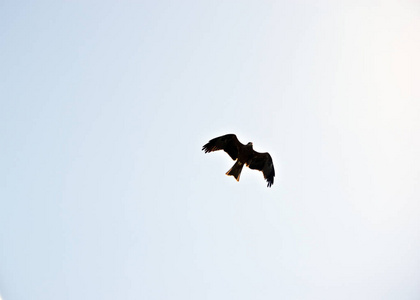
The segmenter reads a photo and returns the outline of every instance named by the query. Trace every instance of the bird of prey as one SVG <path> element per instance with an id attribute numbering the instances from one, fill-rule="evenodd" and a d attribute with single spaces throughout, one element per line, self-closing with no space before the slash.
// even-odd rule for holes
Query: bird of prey
<path id="1" fill-rule="evenodd" d="M 251 169 L 255 169 L 263 172 L 264 177 L 267 181 L 267 187 L 271 187 L 274 181 L 275 172 L 272 159 L 269 153 L 261 153 L 254 151 L 252 142 L 250 142 L 246 145 L 243 145 L 238 139 L 235 134 L 227 134 L 222 136 L 214 138 L 204 145 L 202 149 L 207 153 L 219 150 L 224 150 L 232 159 L 236 161 L 230 170 L 225 174 L 228 175 L 234 176 L 237 181 L 239 181 L 241 172 L 244 165 L 248 166 Z"/>

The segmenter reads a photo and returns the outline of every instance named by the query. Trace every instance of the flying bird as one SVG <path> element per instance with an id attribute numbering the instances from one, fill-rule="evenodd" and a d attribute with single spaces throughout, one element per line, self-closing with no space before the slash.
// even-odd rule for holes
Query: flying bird
<path id="1" fill-rule="evenodd" d="M 244 165 L 248 166 L 251 169 L 262 171 L 265 179 L 267 180 L 267 187 L 271 187 L 274 181 L 275 172 L 272 159 L 269 153 L 260 153 L 253 150 L 253 145 L 251 141 L 247 145 L 243 145 L 238 139 L 235 134 L 227 134 L 213 139 L 203 146 L 202 150 L 207 153 L 219 150 L 224 150 L 232 159 L 237 161 L 226 174 L 227 175 L 234 176 L 238 182 Z"/>

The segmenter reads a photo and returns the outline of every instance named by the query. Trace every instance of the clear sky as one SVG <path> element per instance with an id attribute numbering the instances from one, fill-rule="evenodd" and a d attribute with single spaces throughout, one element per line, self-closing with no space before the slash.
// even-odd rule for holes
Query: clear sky
<path id="1" fill-rule="evenodd" d="M 420 299 L 420 5 L 418 1 L 296 1 L 4 1 L 0 3 L 0 294 L 3 300 L 110 299 L 373 299 L 396 300 Z M 242 143 L 253 142 L 255 150 L 272 154 L 277 174 L 272 189 L 267 188 L 262 173 L 245 168 L 239 183 L 224 174 L 234 163 L 225 152 L 205 154 L 200 148 L 213 137 L 235 132 Z"/>

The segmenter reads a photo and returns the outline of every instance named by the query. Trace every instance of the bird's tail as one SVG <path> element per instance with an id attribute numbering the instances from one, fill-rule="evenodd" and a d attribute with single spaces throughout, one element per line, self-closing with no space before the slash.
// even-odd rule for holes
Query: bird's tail
<path id="1" fill-rule="evenodd" d="M 237 181 L 239 181 L 242 169 L 243 169 L 244 164 L 236 160 L 236 162 L 232 167 L 226 174 L 227 175 L 234 176 Z"/>

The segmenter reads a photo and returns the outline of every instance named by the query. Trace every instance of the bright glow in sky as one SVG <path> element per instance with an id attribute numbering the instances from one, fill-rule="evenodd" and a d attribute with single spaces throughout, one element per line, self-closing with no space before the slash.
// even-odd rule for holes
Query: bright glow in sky
<path id="1" fill-rule="evenodd" d="M 105 1 L 5 2 L 0 5 L 0 148 L 0 292 L 4 300 L 55 299 L 419 299 L 420 265 L 420 55 L 420 4 L 416 1 L 390 1 L 216 1 Z M 255 151 L 270 151 L 277 171 L 273 187 L 268 189 L 261 173 L 244 168 L 239 183 L 224 174 L 234 163 L 226 153 L 203 154 L 200 147 L 213 137 L 234 132 L 242 143 L 253 142 Z"/>

